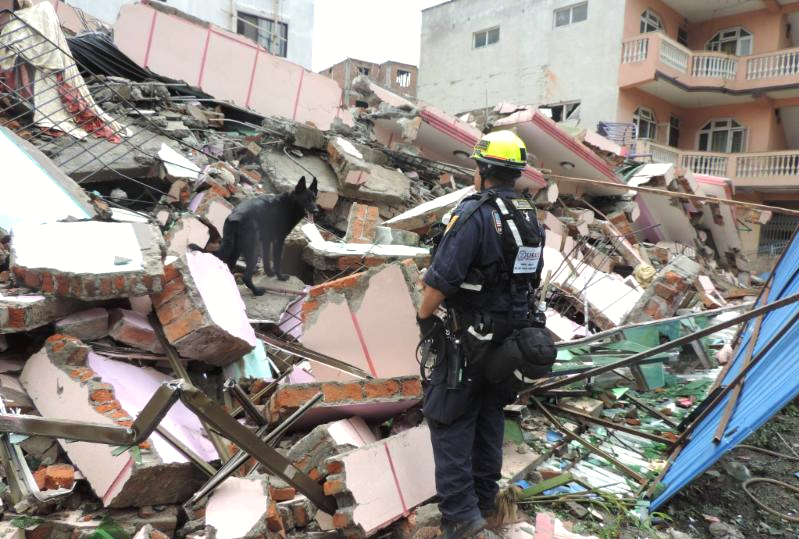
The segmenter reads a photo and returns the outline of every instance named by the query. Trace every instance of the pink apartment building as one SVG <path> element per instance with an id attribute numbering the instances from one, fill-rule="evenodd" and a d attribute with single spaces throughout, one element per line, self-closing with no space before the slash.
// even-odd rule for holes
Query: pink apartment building
<path id="1" fill-rule="evenodd" d="M 641 161 L 670 162 L 698 173 L 730 178 L 737 198 L 799 209 L 799 1 L 795 0 L 549 0 L 525 1 L 453 0 L 423 11 L 418 98 L 456 113 L 483 108 L 502 101 L 540 104 L 558 122 L 600 131 L 610 123 L 627 135 L 631 154 Z M 781 248 L 798 223 L 796 219 L 777 216 L 759 230 L 741 227 L 747 255 Z"/>

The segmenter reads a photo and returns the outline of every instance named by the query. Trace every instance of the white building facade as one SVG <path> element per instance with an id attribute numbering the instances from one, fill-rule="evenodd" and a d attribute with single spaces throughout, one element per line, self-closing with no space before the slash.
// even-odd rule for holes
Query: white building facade
<path id="1" fill-rule="evenodd" d="M 168 0 L 165 4 L 188 14 L 228 30 L 243 34 L 258 42 L 272 53 L 285 58 L 306 68 L 311 69 L 312 58 L 314 19 L 314 0 Z M 133 3 L 138 0 L 66 0 L 67 4 L 83 10 L 87 13 L 109 24 L 113 24 L 122 5 Z"/>
<path id="2" fill-rule="evenodd" d="M 452 0 L 423 11 L 418 89 L 419 99 L 452 113 L 459 113 L 490 107 L 502 101 L 520 104 L 553 105 L 553 114 L 580 126 L 595 128 L 598 121 L 615 121 L 619 94 L 618 77 L 625 13 L 625 0 L 577 1 L 571 0 Z"/>

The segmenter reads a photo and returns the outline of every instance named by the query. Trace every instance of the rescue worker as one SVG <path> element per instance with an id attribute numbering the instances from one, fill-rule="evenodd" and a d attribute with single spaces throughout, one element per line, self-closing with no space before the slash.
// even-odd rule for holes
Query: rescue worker
<path id="1" fill-rule="evenodd" d="M 538 287 L 543 263 L 544 232 L 537 220 L 535 208 L 528 196 L 517 195 L 514 185 L 526 164 L 525 144 L 511 131 L 498 131 L 484 136 L 474 149 L 472 157 L 478 163 L 475 178 L 476 194 L 467 198 L 454 210 L 423 279 L 425 285 L 417 317 L 423 341 L 438 342 L 438 354 L 424 381 L 424 412 L 430 429 L 435 465 L 435 478 L 442 520 L 443 539 L 459 539 L 471 536 L 484 528 L 494 515 L 501 467 L 504 424 L 503 407 L 514 401 L 520 386 L 490 383 L 485 377 L 485 363 L 496 361 L 491 356 L 514 329 L 531 326 L 533 316 L 534 291 Z M 447 309 L 446 323 L 435 314 L 441 305 Z"/>

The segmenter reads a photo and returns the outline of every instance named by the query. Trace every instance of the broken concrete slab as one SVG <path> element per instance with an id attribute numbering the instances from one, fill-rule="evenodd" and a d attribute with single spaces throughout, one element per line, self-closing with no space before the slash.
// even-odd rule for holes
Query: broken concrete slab
<path id="1" fill-rule="evenodd" d="M 0 198 L 3 202 L 0 212 L 0 227 L 10 230 L 16 226 L 26 224 L 31 225 L 71 218 L 76 219 L 87 219 L 93 217 L 96 213 L 83 189 L 37 148 L 5 127 L 0 126 L 0 152 L 4 157 L 4 172 L 0 181 Z"/>
<path id="2" fill-rule="evenodd" d="M 396 378 L 351 381 L 347 382 L 306 383 L 281 386 L 270 399 L 264 410 L 266 418 L 272 423 L 277 424 L 285 419 L 319 392 L 323 393 L 323 399 L 298 420 L 293 428 L 299 429 L 308 428 L 324 423 L 352 417 L 358 417 L 368 422 L 379 422 L 395 416 L 416 405 L 421 401 L 422 394 L 419 376 L 405 376 Z"/>
<path id="3" fill-rule="evenodd" d="M 251 539 L 268 536 L 267 514 L 276 511 L 274 507 L 275 503 L 269 496 L 269 481 L 267 476 L 263 475 L 248 478 L 230 477 L 221 483 L 212 493 L 205 508 L 205 524 L 214 530 L 213 536 L 217 539 Z"/>
<path id="4" fill-rule="evenodd" d="M 64 222 L 16 226 L 12 232 L 12 269 L 16 277 L 28 287 L 61 297 L 95 300 L 145 295 L 161 291 L 163 270 L 162 258 L 163 240 L 157 226 L 141 223 L 84 222 Z"/>
<path id="5" fill-rule="evenodd" d="M 346 362 L 378 378 L 386 378 L 419 374 L 415 354 L 418 341 L 418 328 L 416 324 L 416 309 L 420 300 L 419 277 L 418 267 L 411 261 L 388 264 L 313 287 L 303 307 L 304 326 L 302 340 L 303 345 L 310 349 Z M 353 379 L 351 375 L 318 363 L 312 363 L 313 374 L 318 381 Z"/>
<path id="6" fill-rule="evenodd" d="M 316 481 L 323 479 L 327 475 L 326 460 L 331 457 L 376 442 L 377 439 L 362 417 L 353 417 L 317 426 L 309 433 L 295 443 L 289 451 L 287 458 L 299 469 Z"/>
<path id="7" fill-rule="evenodd" d="M 183 357 L 199 360 L 218 366 L 223 366 L 239 359 L 252 350 L 256 343 L 255 334 L 248 321 L 244 305 L 234 278 L 225 264 L 211 253 L 190 252 L 168 263 L 165 268 L 163 292 L 152 295 L 153 306 L 168 340 Z"/>
<path id="8" fill-rule="evenodd" d="M 201 248 L 205 248 L 210 238 L 209 228 L 193 215 L 189 214 L 182 214 L 177 218 L 169 229 L 164 234 L 164 238 L 166 245 L 166 252 L 175 256 L 179 256 L 184 254 L 189 251 L 189 245 L 196 245 Z"/>
<path id="9" fill-rule="evenodd" d="M 87 303 L 78 300 L 31 294 L 30 292 L 19 291 L 18 293 L 10 292 L 0 292 L 0 334 L 7 333 L 14 333 L 26 331 L 40 327 L 87 307 Z"/>
<path id="10" fill-rule="evenodd" d="M 134 311 L 125 309 L 112 309 L 109 314 L 109 336 L 116 341 L 145 351 L 162 354 L 164 351 L 152 326 L 146 316 Z"/>
<path id="11" fill-rule="evenodd" d="M 526 444 L 517 444 L 507 440 L 503 445 L 503 453 L 501 473 L 503 479 L 512 482 L 521 479 L 538 464 L 544 460 L 544 457 L 535 452 Z"/>
<path id="12" fill-rule="evenodd" d="M 372 162 L 372 156 L 364 155 L 372 149 L 364 147 L 357 147 L 348 140 L 341 137 L 336 137 L 328 142 L 327 150 L 330 163 L 339 180 L 341 194 L 349 198 L 356 199 L 390 205 L 401 205 L 410 199 L 410 179 L 403 173 Z"/>
<path id="13" fill-rule="evenodd" d="M 327 464 L 329 475 L 324 485 L 325 493 L 336 497 L 340 509 L 333 515 L 333 524 L 349 537 L 367 537 L 408 514 L 411 509 L 433 497 L 435 493 L 433 452 L 427 425 L 422 425 L 352 451 L 328 459 Z"/>
<path id="14" fill-rule="evenodd" d="M 283 314 L 291 303 L 306 292 L 306 285 L 298 278 L 290 275 L 287 281 L 282 281 L 275 277 L 261 276 L 253 279 L 254 285 L 267 289 L 262 296 L 254 296 L 245 285 L 239 285 L 239 292 L 244 303 L 247 316 L 251 323 L 263 323 L 274 324 L 279 322 Z"/>
<path id="15" fill-rule="evenodd" d="M 171 180 L 184 179 L 190 181 L 196 181 L 199 177 L 201 170 L 198 166 L 183 155 L 166 144 L 162 143 L 157 155 L 161 161 L 163 168 L 162 176 Z"/>
<path id="16" fill-rule="evenodd" d="M 444 215 L 452 210 L 463 199 L 475 192 L 474 186 L 470 186 L 458 190 L 419 205 L 386 221 L 384 225 L 394 228 L 413 231 L 423 231 L 433 224 L 440 223 Z"/>
<path id="17" fill-rule="evenodd" d="M 95 353 L 75 338 L 55 334 L 48 339 L 44 348 L 29 358 L 20 377 L 20 381 L 43 416 L 56 419 L 67 419 L 107 425 L 130 426 L 160 385 L 171 378 L 155 370 L 109 359 Z M 168 504 L 182 502 L 192 494 L 200 478 L 188 460 L 155 432 L 151 437 L 137 448 L 140 460 L 129 451 L 118 452 L 112 447 L 102 444 L 58 441 L 70 460 L 81 471 L 105 507 L 123 507 Z M 217 458 L 213 448 L 204 436 L 199 420 L 179 402 L 169 410 L 161 424 L 186 445 L 207 460 Z"/>
<path id="18" fill-rule="evenodd" d="M 232 212 L 234 208 L 232 204 L 219 194 L 212 190 L 205 190 L 195 195 L 188 208 L 200 218 L 214 227 L 219 235 L 222 234 L 225 221 Z"/>
<path id="19" fill-rule="evenodd" d="M 318 270 L 327 271 L 334 270 L 341 271 L 354 268 L 379 266 L 384 263 L 408 259 L 413 259 L 415 263 L 421 267 L 429 265 L 430 253 L 429 249 L 404 245 L 367 244 L 343 243 L 325 240 L 315 225 L 310 223 L 302 226 L 302 231 L 308 239 L 308 243 L 303 252 L 303 260 Z"/>
<path id="20" fill-rule="evenodd" d="M 288 157 L 285 153 L 267 147 L 259 156 L 261 167 L 277 192 L 282 193 L 291 192 L 295 187 L 299 178 L 310 173 L 316 178 L 319 192 L 317 198 L 317 204 L 322 210 L 330 211 L 334 209 L 339 200 L 339 183 L 334 171 L 328 163 L 316 155 L 310 154 Z"/>
<path id="21" fill-rule="evenodd" d="M 68 335 L 86 342 L 100 339 L 108 335 L 109 327 L 109 314 L 106 308 L 97 307 L 75 313 L 55 322 L 55 329 L 56 333 Z"/>
<path id="22" fill-rule="evenodd" d="M 698 263 L 683 255 L 679 255 L 659 271 L 626 318 L 625 323 L 633 323 L 666 318 L 673 316 L 689 294 L 695 293 L 694 284 L 702 268 Z"/>

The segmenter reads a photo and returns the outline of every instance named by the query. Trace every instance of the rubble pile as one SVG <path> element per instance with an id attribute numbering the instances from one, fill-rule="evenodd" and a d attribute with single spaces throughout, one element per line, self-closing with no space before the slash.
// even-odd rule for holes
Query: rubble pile
<path id="1" fill-rule="evenodd" d="M 672 445 L 739 344 L 734 327 L 709 333 L 688 344 L 613 368 L 663 344 L 735 317 L 750 308 L 763 285 L 742 256 L 736 220 L 763 223 L 765 212 L 741 209 L 686 170 L 628 161 L 594 135 L 560 133 L 547 142 L 612 173 L 615 188 L 583 186 L 559 179 L 542 165 L 552 160 L 535 127 L 560 128 L 525 108 L 501 104 L 478 125 L 394 95 L 362 77 L 354 84 L 358 105 L 322 130 L 311 122 L 263 115 L 214 100 L 179 83 L 89 73 L 83 65 L 74 85 L 88 92 L 79 109 L 66 108 L 83 131 L 5 109 L 0 114 L 0 152 L 20 174 L 0 178 L 0 394 L 4 416 L 0 443 L 7 521 L 44 539 L 59 534 L 146 538 L 371 537 L 389 530 L 402 534 L 435 521 L 432 450 L 422 414 L 415 314 L 420 300 L 420 273 L 430 262 L 430 242 L 457 203 L 474 192 L 469 151 L 485 128 L 514 127 L 535 155 L 519 183 L 532 192 L 546 233 L 544 284 L 538 300 L 546 305 L 547 326 L 560 343 L 553 381 L 612 366 L 589 382 L 542 390 L 507 408 L 503 486 L 525 505 L 564 495 L 577 507 L 599 488 L 628 506 L 646 485 L 655 484 Z M 301 221 L 285 240 L 281 272 L 292 275 L 288 281 L 258 273 L 255 283 L 267 292 L 256 297 L 240 283 L 241 268 L 216 258 L 228 216 L 246 199 L 292 193 L 301 175 L 317 181 L 319 215 Z M 540 512 L 534 521 L 509 528 L 515 538 L 577 537 L 555 516 Z M 0 86 L 0 102 L 41 109 L 23 87 Z M 702 202 L 685 201 L 681 194 L 716 197 Z M 19 18 L 16 26 L 29 27 L 36 20 Z M 65 47 L 50 51 L 71 60 Z"/>

